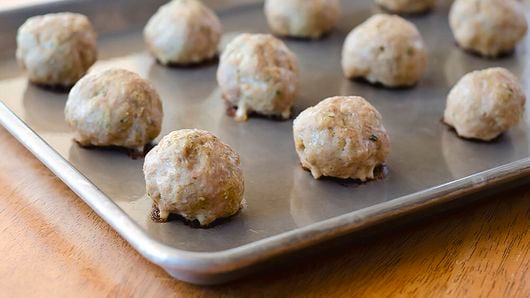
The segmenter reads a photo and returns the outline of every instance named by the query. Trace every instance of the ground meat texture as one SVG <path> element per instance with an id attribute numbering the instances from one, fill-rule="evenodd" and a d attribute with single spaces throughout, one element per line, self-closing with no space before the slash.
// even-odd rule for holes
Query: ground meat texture
<path id="1" fill-rule="evenodd" d="M 144 39 L 150 52 L 161 64 L 187 65 L 199 63 L 212 59 L 217 54 L 218 46 L 222 32 L 222 26 L 218 18 L 213 11 L 197 0 L 173 0 L 159 9 L 151 18 L 148 22 L 144 30 Z"/>
<path id="2" fill-rule="evenodd" d="M 488 57 L 494 57 L 511 52 L 519 41 L 526 35 L 527 29 L 527 23 L 525 15 L 525 9 L 519 1 L 515 0 L 456 0 L 453 4 L 450 11 L 449 18 L 450 25 L 454 36 L 459 46 L 466 50 Z"/>
<path id="3" fill-rule="evenodd" d="M 191 221 L 197 220 L 204 227 L 217 219 L 231 216 L 238 212 L 242 206 L 244 190 L 244 183 L 239 154 L 212 134 L 205 131 L 194 129 L 183 129 L 172 132 L 163 138 L 160 143 L 147 154 L 143 168 L 146 182 L 147 195 L 159 210 L 159 216 L 161 220 L 166 220 L 171 212 Z"/>
<path id="4" fill-rule="evenodd" d="M 392 15 L 379 14 L 372 17 L 351 31 L 347 37 L 343 47 L 342 58 L 342 66 L 345 77 L 352 79 L 362 78 L 372 83 L 380 83 L 388 87 L 405 87 L 414 85 L 420 80 L 426 70 L 427 56 L 423 39 L 414 24 L 398 16 Z"/>
<path id="5" fill-rule="evenodd" d="M 506 69 L 500 68 L 490 68 L 484 70 L 476 71 L 466 74 L 452 89 L 447 98 L 446 108 L 444 114 L 444 122 L 454 128 L 460 137 L 489 141 L 496 138 L 505 131 L 517 124 L 523 115 L 526 98 L 524 93 L 516 77 Z"/>
<path id="6" fill-rule="evenodd" d="M 29 18 L 17 31 L 17 47 L 16 56 L 18 64 L 26 71 L 31 82 L 42 85 L 64 87 L 70 87 L 78 81 L 97 60 L 97 47 L 96 42 L 97 36 L 88 18 L 84 15 L 72 13 L 55 13 Z"/>
<path id="7" fill-rule="evenodd" d="M 364 181 L 374 178 L 374 168 L 384 164 L 390 149 L 390 141 L 382 122 L 382 118 L 378 111 L 363 98 L 354 96 L 346 97 L 339 96 L 326 99 L 318 104 L 303 111 L 294 121 L 293 131 L 295 146 L 303 168 L 309 169 L 315 179 L 325 176 L 346 179 L 357 179 Z"/>
<path id="8" fill-rule="evenodd" d="M 75 140 L 83 146 L 115 146 L 140 150 L 160 134 L 163 115 L 162 106 L 159 96 L 149 82 L 132 72 L 120 69 L 111 69 L 98 73 L 90 74 L 82 78 L 71 90 L 65 107 L 65 120 L 75 132 Z"/>
<path id="9" fill-rule="evenodd" d="M 269 26 L 274 33 L 281 36 L 288 36 L 302 38 L 319 38 L 324 34 L 332 30 L 338 21 L 340 16 L 340 4 L 338 0 L 267 0 L 265 3 L 265 12 Z"/>
<path id="10" fill-rule="evenodd" d="M 217 79 L 223 97 L 229 105 L 238 107 L 234 117 L 238 121 L 246 121 L 249 113 L 254 112 L 263 115 L 286 119 L 290 117 L 292 107 L 298 92 L 299 77 L 298 62 L 296 57 L 281 40 L 267 34 L 241 34 L 228 44 L 221 57 L 217 75 Z"/>

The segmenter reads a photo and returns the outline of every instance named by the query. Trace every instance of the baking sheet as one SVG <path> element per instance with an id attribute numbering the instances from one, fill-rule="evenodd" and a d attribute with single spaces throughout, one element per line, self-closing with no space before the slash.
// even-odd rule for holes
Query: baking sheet
<path id="1" fill-rule="evenodd" d="M 225 223 L 209 229 L 196 229 L 177 221 L 157 224 L 150 219 L 151 202 L 144 198 L 143 159 L 133 160 L 121 151 L 83 149 L 72 142 L 72 135 L 64 122 L 63 111 L 66 95 L 52 92 L 28 84 L 23 74 L 12 66 L 13 42 L 5 47 L 0 57 L 9 57 L 0 62 L 0 99 L 23 123 L 18 121 L 7 111 L 0 111 L 0 121 L 71 187 L 127 240 L 150 260 L 162 266 L 175 277 L 198 283 L 219 282 L 235 277 L 231 273 L 273 256 L 300 248 L 400 214 L 486 186 L 490 183 L 522 176 L 528 172 L 529 136 L 527 115 L 519 125 L 492 144 L 464 141 L 440 123 L 448 91 L 461 76 L 472 70 L 495 66 L 506 67 L 522 80 L 525 91 L 529 92 L 528 39 L 521 43 L 513 55 L 499 60 L 487 60 L 464 53 L 455 46 L 447 22 L 449 1 L 440 1 L 435 13 L 407 18 L 418 26 L 428 47 L 429 67 L 424 79 L 412 89 L 390 90 L 344 79 L 340 67 L 340 54 L 344 38 L 351 29 L 379 10 L 370 0 L 343 2 L 343 16 L 336 31 L 321 41 L 286 40 L 287 45 L 299 57 L 301 72 L 301 93 L 295 105 L 295 114 L 329 96 L 342 95 L 357 95 L 365 97 L 381 112 L 392 143 L 386 179 L 365 183 L 325 179 L 316 181 L 300 167 L 292 139 L 292 121 L 274 121 L 254 117 L 245 123 L 237 123 L 227 115 L 215 78 L 216 64 L 195 68 L 167 68 L 157 64 L 144 49 L 140 27 L 162 1 L 134 1 L 135 12 L 129 12 L 126 5 L 107 7 L 103 1 L 67 3 L 68 8 L 89 14 L 103 10 L 117 18 L 134 13 L 134 17 L 123 17 L 116 27 L 106 24 L 95 24 L 104 31 L 99 44 L 102 59 L 94 66 L 94 70 L 118 67 L 129 69 L 152 81 L 163 101 L 165 116 L 161 136 L 180 128 L 199 128 L 213 132 L 241 154 L 248 206 L 238 215 Z M 205 2 L 215 4 L 224 27 L 223 45 L 240 32 L 268 32 L 261 4 L 231 2 L 225 8 L 220 1 Z M 46 142 L 41 144 L 25 125 Z M 62 10 L 59 4 L 53 10 Z"/>

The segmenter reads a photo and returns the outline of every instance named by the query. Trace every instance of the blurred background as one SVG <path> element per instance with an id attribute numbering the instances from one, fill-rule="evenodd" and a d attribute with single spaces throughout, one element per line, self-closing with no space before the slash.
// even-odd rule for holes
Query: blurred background
<path id="1" fill-rule="evenodd" d="M 52 2 L 61 1 L 59 0 L 0 0 L 0 8 L 2 9 L 11 8 L 29 5 L 35 4 L 37 3 Z"/>

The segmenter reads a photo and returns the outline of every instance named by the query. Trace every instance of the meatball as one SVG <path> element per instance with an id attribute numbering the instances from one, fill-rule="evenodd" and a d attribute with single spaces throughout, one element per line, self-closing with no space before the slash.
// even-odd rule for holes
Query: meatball
<path id="1" fill-rule="evenodd" d="M 200 63 L 211 59 L 216 55 L 222 32 L 222 26 L 219 20 L 212 10 L 207 7 L 197 0 L 174 0 L 164 5 L 151 17 L 144 30 L 144 38 L 150 52 L 157 58 L 159 62 L 165 65 L 175 64 L 176 65 L 187 65 Z"/>
<path id="2" fill-rule="evenodd" d="M 294 120 L 293 130 L 295 146 L 303 168 L 309 169 L 315 179 L 325 176 L 347 179 L 351 178 L 363 181 L 374 178 L 374 169 L 378 166 L 384 164 L 389 152 L 390 141 L 382 122 L 382 118 L 378 111 L 362 97 L 353 96 L 347 97 L 338 96 L 325 99 L 316 105 L 305 110 Z"/>
<path id="3" fill-rule="evenodd" d="M 212 134 L 206 131 L 194 129 L 182 129 L 171 133 L 164 137 L 158 145 L 147 154 L 143 168 L 146 182 L 147 196 L 153 200 L 155 206 L 159 211 L 159 220 L 167 220 L 170 213 L 178 214 L 190 221 L 196 220 L 204 227 L 219 218 L 224 218 L 233 215 L 239 211 L 243 203 L 244 183 L 243 176 L 240 166 L 239 154 Z"/>
<path id="4" fill-rule="evenodd" d="M 494 57 L 511 52 L 519 41 L 524 37 L 527 31 L 527 25 L 524 6 L 518 1 L 514 0 L 456 0 L 453 4 L 450 11 L 449 18 L 450 25 L 454 36 L 457 42 L 463 49 L 480 54 L 486 57 Z"/>
<path id="5" fill-rule="evenodd" d="M 26 70 L 30 81 L 40 85 L 70 87 L 78 81 L 96 61 L 97 57 L 96 34 L 88 18 L 84 15 L 72 13 L 55 13 L 30 18 L 18 29 L 16 58 L 19 65 Z"/>
<path id="6" fill-rule="evenodd" d="M 477 139 L 485 141 L 489 141 L 497 137 L 505 131 L 518 123 L 522 116 L 524 109 L 526 98 L 524 93 L 516 77 L 506 69 L 502 68 L 491 68 L 483 70 L 474 71 L 465 75 L 453 88 L 448 95 L 446 107 L 444 114 L 444 122 L 455 129 L 458 135 L 465 138 Z"/>
<path id="7" fill-rule="evenodd" d="M 265 12 L 269 26 L 274 33 L 281 36 L 288 36 L 302 38 L 311 38 L 315 39 L 330 31 L 335 27 L 340 15 L 340 7 L 339 0 L 267 0 L 265 3 Z"/>
<path id="8" fill-rule="evenodd" d="M 111 69 L 95 74 L 90 74 L 82 78 L 71 90 L 65 107 L 65 119 L 68 124 L 75 132 L 75 139 L 81 146 L 115 146 L 139 150 L 159 135 L 163 116 L 162 105 L 159 96 L 149 82 L 132 72 L 120 69 Z"/>
<path id="9" fill-rule="evenodd" d="M 342 66 L 345 76 L 350 79 L 363 78 L 372 83 L 380 83 L 388 87 L 405 87 L 414 85 L 418 82 L 426 70 L 427 56 L 423 40 L 415 25 L 398 16 L 379 14 L 372 17 L 351 31 L 347 37 L 343 47 L 342 58 Z"/>
<path id="10" fill-rule="evenodd" d="M 291 109 L 297 94 L 299 78 L 298 63 L 296 56 L 292 53 L 282 41 L 268 34 L 241 34 L 228 44 L 221 56 L 220 63 L 217 74 L 217 78 L 223 97 L 229 105 L 238 107 L 234 118 L 238 121 L 246 121 L 249 113 L 253 112 L 267 116 L 273 116 L 285 119 L 290 117 Z"/>
<path id="11" fill-rule="evenodd" d="M 374 0 L 377 4 L 385 9 L 395 13 L 411 14 L 422 13 L 427 11 L 433 8 L 436 4 L 436 0 Z"/>

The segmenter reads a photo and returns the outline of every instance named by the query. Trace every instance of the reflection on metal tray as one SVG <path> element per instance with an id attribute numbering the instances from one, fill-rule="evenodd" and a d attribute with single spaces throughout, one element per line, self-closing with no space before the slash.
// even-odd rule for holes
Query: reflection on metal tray
<path id="1" fill-rule="evenodd" d="M 296 250 L 405 214 L 448 201 L 484 187 L 523 176 L 530 171 L 528 123 L 527 118 L 493 144 L 463 141 L 440 123 L 446 95 L 453 84 L 468 71 L 493 66 L 503 66 L 513 71 L 523 82 L 528 92 L 527 41 L 519 46 L 514 55 L 500 60 L 486 60 L 464 53 L 454 45 L 447 21 L 449 1 L 441 1 L 434 13 L 410 18 L 422 32 L 429 49 L 429 69 L 424 79 L 415 88 L 400 90 L 383 89 L 343 79 L 340 68 L 340 52 L 345 35 L 355 26 L 377 11 L 371 0 L 343 1 L 343 16 L 337 31 L 320 41 L 286 40 L 287 44 L 298 56 L 301 63 L 302 90 L 295 107 L 295 114 L 328 96 L 339 95 L 361 95 L 375 105 L 382 115 L 392 141 L 391 155 L 388 161 L 388 174 L 385 179 L 363 184 L 330 180 L 316 181 L 300 167 L 292 139 L 292 121 L 273 121 L 254 117 L 242 125 L 227 116 L 215 79 L 216 65 L 193 68 L 167 68 L 156 64 L 143 47 L 141 27 L 162 1 L 127 1 L 127 5 L 108 5 L 108 1 L 72 1 L 18 11 L 1 13 L 6 26 L 0 26 L 2 46 L 0 69 L 0 89 L 4 105 L 0 105 L 0 122 L 145 257 L 164 268 L 174 277 L 194 283 L 215 283 L 235 278 L 245 269 L 278 255 Z M 77 146 L 63 120 L 63 107 L 67 95 L 47 91 L 28 84 L 23 74 L 13 67 L 13 33 L 28 15 L 51 11 L 72 10 L 88 14 L 101 32 L 101 59 L 94 68 L 120 67 L 130 69 L 151 80 L 160 93 L 164 103 L 165 115 L 162 135 L 179 128 L 198 128 L 211 131 L 240 152 L 245 176 L 247 207 L 236 217 L 211 229 L 194 229 L 178 221 L 161 224 L 149 220 L 151 203 L 145 199 L 142 160 L 133 160 L 121 152 L 83 149 Z M 225 27 L 224 43 L 241 31 L 268 32 L 260 1 L 212 1 Z"/>

